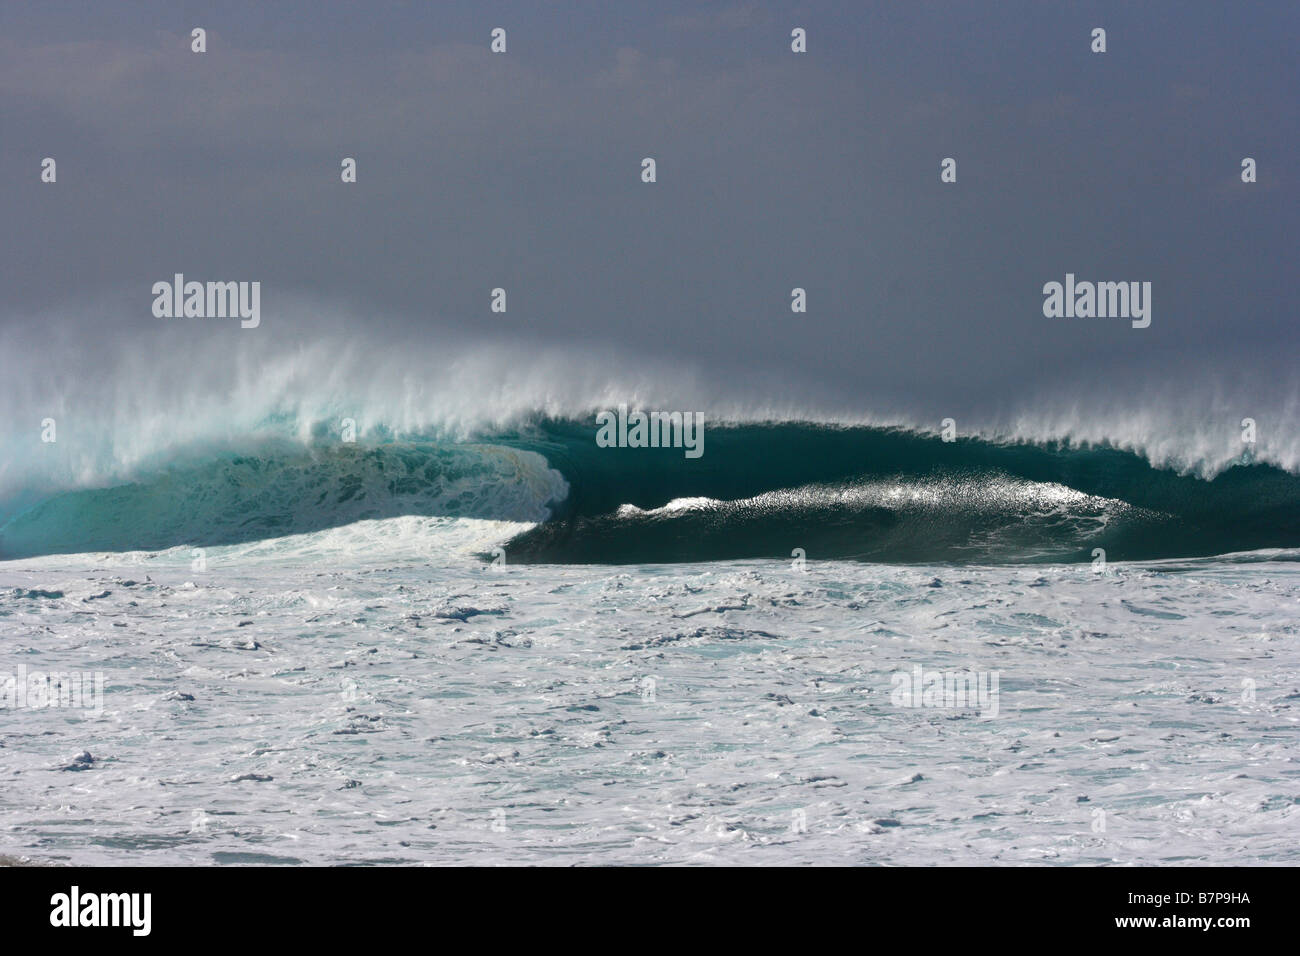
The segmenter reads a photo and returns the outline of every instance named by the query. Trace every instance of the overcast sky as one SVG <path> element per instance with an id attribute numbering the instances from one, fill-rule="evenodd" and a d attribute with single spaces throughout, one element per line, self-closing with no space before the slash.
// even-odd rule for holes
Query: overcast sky
<path id="1" fill-rule="evenodd" d="M 1280 389 L 1295 387 L 1299 5 L 1293 2 L 683 3 L 58 3 L 0 5 L 1 322 L 11 329 L 50 314 L 82 341 L 156 333 L 149 287 L 179 271 L 197 280 L 260 280 L 263 328 L 221 335 L 311 336 L 312 324 L 285 306 L 302 295 L 366 319 L 365 337 L 389 347 L 476 337 L 606 348 L 690 366 L 757 388 L 813 388 L 859 406 L 1008 401 L 1082 376 L 1118 389 L 1173 375 L 1194 383 L 1246 368 Z M 1071 271 L 1081 279 L 1151 281 L 1152 326 L 1137 331 L 1122 319 L 1045 319 L 1041 287 Z M 489 312 L 489 290 L 507 288 L 509 313 Z M 489 31 L 507 29 L 508 53 L 489 53 Z M 790 313 L 792 287 L 807 289 L 808 314 Z M 57 159 L 57 185 L 38 181 L 44 156 Z M 358 159 L 358 183 L 340 182 L 342 157 Z M 808 53 L 790 52 L 791 28 L 807 28 Z M 207 53 L 190 52 L 190 29 L 207 29 Z M 957 183 L 940 183 L 942 158 L 957 159 Z M 640 161 L 656 158 L 658 183 L 640 182 Z M 1258 160 L 1258 183 L 1240 182 L 1245 156 Z M 1092 54 L 1090 32 L 1105 27 L 1108 52 Z"/>

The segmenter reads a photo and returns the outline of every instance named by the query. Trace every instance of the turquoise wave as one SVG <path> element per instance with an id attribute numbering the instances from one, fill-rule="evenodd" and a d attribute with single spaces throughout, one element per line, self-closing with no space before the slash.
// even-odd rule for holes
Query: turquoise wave
<path id="1" fill-rule="evenodd" d="M 531 523 L 535 526 L 505 545 L 512 562 L 617 564 L 790 557 L 798 548 L 808 557 L 896 562 L 1016 562 L 1093 560 L 1100 548 L 1110 561 L 1187 557 L 1300 546 L 1300 477 L 1270 466 L 1243 462 L 1209 479 L 1155 467 L 1140 456 L 1117 448 L 957 439 L 898 429 L 792 423 L 708 425 L 703 457 L 687 458 L 681 448 L 599 448 L 593 419 L 545 419 L 469 442 L 430 438 L 357 442 L 249 442 L 247 453 L 186 454 L 113 486 L 67 490 L 25 508 L 0 526 L 0 559 L 92 551 L 126 551 L 242 543 L 404 515 L 467 517 Z"/>

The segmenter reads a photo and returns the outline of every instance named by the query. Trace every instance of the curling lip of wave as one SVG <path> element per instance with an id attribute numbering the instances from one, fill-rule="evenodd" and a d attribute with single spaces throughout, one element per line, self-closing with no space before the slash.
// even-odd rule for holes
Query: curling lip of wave
<path id="1" fill-rule="evenodd" d="M 224 545 L 303 534 L 360 522 L 411 515 L 477 519 L 529 524 L 548 519 L 553 505 L 569 492 L 566 482 L 540 455 L 522 449 L 475 443 L 399 442 L 377 445 L 345 444 L 307 446 L 286 442 L 260 443 L 257 454 L 234 454 L 178 460 L 173 466 L 151 470 L 136 481 L 109 487 L 64 492 L 25 510 L 0 527 L 0 558 L 91 551 L 161 550 L 184 545 Z"/>

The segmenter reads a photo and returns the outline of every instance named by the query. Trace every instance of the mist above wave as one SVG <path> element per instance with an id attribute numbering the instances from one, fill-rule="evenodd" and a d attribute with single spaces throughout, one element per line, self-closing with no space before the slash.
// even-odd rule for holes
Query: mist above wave
<path id="1" fill-rule="evenodd" d="M 1115 389 L 1085 375 L 1044 386 L 1008 382 L 1000 394 L 959 398 L 921 387 L 906 394 L 888 393 L 866 379 L 849 388 L 822 381 L 819 368 L 734 368 L 723 359 L 665 348 L 652 354 L 604 343 L 549 342 L 539 331 L 474 325 L 457 332 L 394 336 L 354 311 L 297 301 L 289 307 L 268 305 L 262 326 L 252 331 L 189 320 L 118 321 L 106 308 L 9 320 L 0 334 L 0 367 L 6 384 L 0 464 L 0 518 L 61 489 L 111 486 L 168 466 L 175 458 L 246 451 L 271 438 L 309 444 L 336 441 L 349 422 L 363 443 L 414 438 L 454 440 L 486 439 L 547 418 L 583 419 L 616 406 L 703 412 L 709 424 L 784 421 L 886 426 L 938 433 L 950 417 L 957 434 L 997 440 L 1111 446 L 1134 452 L 1157 466 L 1210 478 L 1233 464 L 1253 460 L 1300 472 L 1300 392 L 1294 384 L 1249 374 L 1162 376 L 1153 372 L 1139 391 Z M 1245 420 L 1256 423 L 1256 442 L 1243 442 Z M 41 441 L 48 421 L 57 429 L 56 442 Z"/>

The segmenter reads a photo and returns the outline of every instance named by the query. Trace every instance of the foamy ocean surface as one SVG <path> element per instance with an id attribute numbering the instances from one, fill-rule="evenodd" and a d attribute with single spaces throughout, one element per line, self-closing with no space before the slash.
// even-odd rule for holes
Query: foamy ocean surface
<path id="1" fill-rule="evenodd" d="M 1297 864 L 1300 826 L 1300 655 L 1297 651 L 1300 569 L 1295 552 L 1261 551 L 1222 558 L 1029 566 L 921 565 L 765 560 L 609 566 L 489 564 L 474 556 L 528 527 L 502 522 L 408 516 L 206 550 L 207 570 L 194 571 L 190 549 L 39 556 L 0 562 L 0 625 L 9 662 L 36 671 L 103 672 L 102 715 L 61 707 L 4 710 L 0 738 L 0 852 L 53 864 L 1135 864 Z M 915 669 L 996 673 L 997 710 L 897 706 L 890 677 Z"/>

